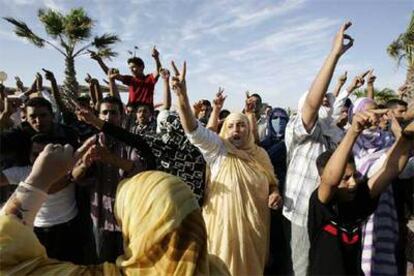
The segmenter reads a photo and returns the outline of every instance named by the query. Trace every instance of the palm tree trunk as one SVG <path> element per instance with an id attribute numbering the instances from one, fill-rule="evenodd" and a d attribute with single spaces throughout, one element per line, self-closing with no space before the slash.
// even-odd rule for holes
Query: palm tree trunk
<path id="1" fill-rule="evenodd" d="M 414 99 L 414 66 L 409 66 L 407 70 L 406 77 L 406 83 L 408 86 L 409 91 L 407 94 L 407 98 L 408 102 L 413 101 Z"/>
<path id="2" fill-rule="evenodd" d="M 69 96 L 75 99 L 78 95 L 79 87 L 79 85 L 76 79 L 76 75 L 74 59 L 72 56 L 66 56 L 65 59 L 65 79 L 64 83 L 65 89 L 65 93 Z"/>

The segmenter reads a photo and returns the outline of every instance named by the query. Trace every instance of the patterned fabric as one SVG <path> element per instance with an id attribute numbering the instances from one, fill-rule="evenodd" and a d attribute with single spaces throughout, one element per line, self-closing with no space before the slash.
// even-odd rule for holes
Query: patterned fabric
<path id="1" fill-rule="evenodd" d="M 166 111 L 161 111 L 157 128 L 158 128 L 159 133 L 146 133 L 143 138 L 151 148 L 156 160 L 156 166 L 157 170 L 163 171 L 179 177 L 190 187 L 200 204 L 201 206 L 204 193 L 205 179 L 206 163 L 200 151 L 189 142 L 183 131 L 179 118 L 176 114 Z"/>
<path id="2" fill-rule="evenodd" d="M 308 205 L 311 194 L 317 187 L 319 180 L 319 176 L 316 165 L 316 160 L 319 155 L 327 150 L 335 147 L 335 144 L 330 140 L 328 136 L 325 136 L 318 120 L 315 124 L 312 130 L 308 133 L 305 128 L 300 113 L 291 118 L 286 128 L 285 139 L 287 150 L 287 162 L 288 166 L 285 187 L 284 200 L 283 215 L 293 223 L 304 228 L 307 224 L 308 210 Z"/>

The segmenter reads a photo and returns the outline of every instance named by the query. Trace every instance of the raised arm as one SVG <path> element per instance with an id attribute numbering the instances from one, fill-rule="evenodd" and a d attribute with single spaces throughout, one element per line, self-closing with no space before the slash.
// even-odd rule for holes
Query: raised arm
<path id="1" fill-rule="evenodd" d="M 374 92 L 374 83 L 376 79 L 376 77 L 377 76 L 373 75 L 373 68 L 372 71 L 371 69 L 366 77 L 367 79 L 367 97 L 373 100 L 374 100 L 375 95 Z"/>
<path id="2" fill-rule="evenodd" d="M 172 67 L 176 75 L 172 79 L 172 88 L 177 96 L 178 102 L 178 106 L 181 123 L 186 134 L 187 133 L 192 133 L 197 127 L 197 121 L 191 109 L 191 105 L 190 105 L 187 93 L 186 80 L 185 81 L 186 71 L 186 62 L 184 62 L 183 68 L 181 74 L 176 66 L 174 62 L 172 62 Z"/>
<path id="3" fill-rule="evenodd" d="M 50 71 L 43 68 L 42 69 L 45 74 L 45 78 L 50 81 L 52 94 L 60 111 L 63 113 L 71 112 L 67 109 L 67 108 L 63 101 L 58 87 L 57 82 L 53 73 L 53 72 Z"/>
<path id="4" fill-rule="evenodd" d="M 152 54 L 151 54 L 154 59 L 154 60 L 156 64 L 156 68 L 154 72 L 152 73 L 154 78 L 158 78 L 159 74 L 160 71 L 162 67 L 161 64 L 159 56 L 159 53 L 155 46 L 152 49 Z"/>
<path id="5" fill-rule="evenodd" d="M 252 132 L 254 136 L 255 143 L 257 144 L 261 141 L 260 140 L 257 127 L 257 120 L 255 111 L 256 109 L 256 103 L 253 98 L 252 99 L 249 95 L 249 92 L 246 92 L 246 96 L 244 112 L 248 119 L 251 127 Z"/>
<path id="6" fill-rule="evenodd" d="M 414 146 L 414 121 L 403 130 L 402 134 L 396 141 L 387 154 L 387 158 L 380 170 L 371 177 L 368 181 L 368 185 L 370 188 L 370 193 L 372 198 L 379 196 L 387 187 L 393 179 L 397 178 L 399 174 L 403 171 L 407 163 L 410 156 L 410 152 Z"/>
<path id="7" fill-rule="evenodd" d="M 219 115 L 223 107 L 226 96 L 223 95 L 224 89 L 220 87 L 219 87 L 218 91 L 212 103 L 212 111 L 206 127 L 207 128 L 217 133 L 218 132 L 219 120 Z"/>
<path id="8" fill-rule="evenodd" d="M 108 66 L 104 63 L 102 59 L 96 52 L 89 50 L 88 51 L 90 54 L 90 58 L 98 62 L 99 65 L 106 75 L 108 74 L 108 70 L 109 70 Z"/>
<path id="9" fill-rule="evenodd" d="M 341 89 L 345 83 L 347 79 L 347 71 L 345 71 L 344 74 L 340 75 L 337 81 L 337 83 L 333 92 L 333 94 L 336 98 L 338 96 Z"/>
<path id="10" fill-rule="evenodd" d="M 324 169 L 321 179 L 321 183 L 318 189 L 318 198 L 323 203 L 327 203 L 331 201 L 342 179 L 354 144 L 360 133 L 366 128 L 377 124 L 381 115 L 386 113 L 386 110 L 375 110 L 371 111 L 356 113 L 352 120 L 352 125 L 341 142 L 338 147 L 330 158 Z"/>
<path id="11" fill-rule="evenodd" d="M 334 70 L 339 59 L 346 51 L 352 47 L 353 43 L 353 39 L 348 35 L 344 33 L 352 24 L 348 22 L 343 24 L 338 32 L 335 37 L 333 47 L 331 51 L 325 61 L 317 76 L 313 82 L 305 101 L 302 111 L 302 119 L 305 127 L 307 131 L 310 131 L 313 127 L 317 119 L 319 109 L 322 103 L 324 97 L 329 86 Z M 348 43 L 344 44 L 344 40 L 348 40 Z"/>
<path id="12" fill-rule="evenodd" d="M 97 101 L 94 89 L 94 87 L 91 83 L 92 78 L 90 74 L 88 72 L 87 75 L 85 79 L 85 82 L 88 84 L 88 88 L 89 96 L 92 101 L 93 105 L 96 106 Z"/>
<path id="13" fill-rule="evenodd" d="M 169 70 L 162 68 L 160 71 L 161 78 L 163 79 L 163 98 L 162 109 L 165 110 L 169 110 L 171 106 L 171 97 L 170 84 L 169 82 L 170 78 L 170 74 Z"/>

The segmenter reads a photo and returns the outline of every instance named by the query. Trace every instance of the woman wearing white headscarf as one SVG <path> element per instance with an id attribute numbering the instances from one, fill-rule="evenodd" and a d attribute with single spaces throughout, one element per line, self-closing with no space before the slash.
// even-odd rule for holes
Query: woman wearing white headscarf
<path id="1" fill-rule="evenodd" d="M 219 135 L 205 128 L 197 122 L 192 112 L 186 92 L 185 77 L 185 64 L 181 75 L 175 67 L 176 76 L 173 80 L 173 88 L 179 99 L 179 111 L 183 127 L 190 141 L 199 148 L 211 170 L 211 177 L 203 209 L 203 216 L 206 222 L 208 239 L 208 251 L 222 260 L 228 267 L 232 275 L 262 275 L 266 261 L 269 237 L 270 215 L 268 206 L 274 208 L 281 207 L 281 198 L 278 191 L 276 178 L 269 158 L 265 150 L 255 145 L 251 122 L 246 115 L 238 113 L 232 113 L 226 119 Z"/>

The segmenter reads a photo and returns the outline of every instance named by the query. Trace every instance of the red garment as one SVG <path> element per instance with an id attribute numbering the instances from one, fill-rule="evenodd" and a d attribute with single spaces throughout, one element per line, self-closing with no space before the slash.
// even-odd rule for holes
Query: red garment
<path id="1" fill-rule="evenodd" d="M 129 86 L 129 94 L 128 103 L 136 103 L 138 102 L 153 105 L 154 88 L 158 78 L 154 78 L 153 74 L 148 74 L 143 79 L 128 75 L 122 76 L 121 81 L 124 84 Z"/>

